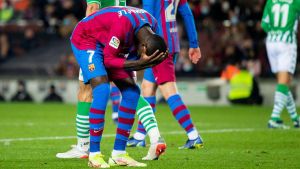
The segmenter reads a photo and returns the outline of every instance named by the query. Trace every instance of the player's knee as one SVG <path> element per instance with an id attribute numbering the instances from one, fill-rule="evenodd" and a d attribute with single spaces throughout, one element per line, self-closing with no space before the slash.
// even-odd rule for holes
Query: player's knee
<path id="1" fill-rule="evenodd" d="M 93 94 L 94 101 L 96 101 L 96 103 L 99 99 L 102 100 L 108 100 L 110 95 L 110 84 L 108 83 L 102 83 L 94 87 L 92 92 Z"/>
<path id="2" fill-rule="evenodd" d="M 178 93 L 176 83 L 174 82 L 165 82 L 167 83 L 160 84 L 159 87 L 161 92 L 163 96 L 166 100 L 170 97 Z"/>
<path id="3" fill-rule="evenodd" d="M 82 84 L 83 85 L 80 85 L 78 93 L 78 100 L 81 102 L 91 102 L 92 100 L 92 89 L 90 85 L 86 85 Z"/>
<path id="4" fill-rule="evenodd" d="M 127 89 L 122 90 L 122 99 L 130 102 L 134 102 L 139 99 L 140 95 L 140 91 L 141 92 L 139 87 L 135 85 L 135 86 L 128 87 Z"/>
<path id="5" fill-rule="evenodd" d="M 155 83 L 150 82 L 145 80 L 144 79 L 141 85 L 142 90 L 142 94 L 144 97 L 155 96 L 156 92 L 156 88 L 157 88 Z"/>

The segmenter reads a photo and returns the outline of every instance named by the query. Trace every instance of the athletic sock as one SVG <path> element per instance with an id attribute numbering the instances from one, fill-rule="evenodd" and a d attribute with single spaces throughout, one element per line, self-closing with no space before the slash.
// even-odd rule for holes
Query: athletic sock
<path id="1" fill-rule="evenodd" d="M 131 129 L 134 122 L 134 119 L 137 105 L 140 93 L 139 87 L 135 86 L 137 87 L 128 88 L 122 91 L 121 90 L 122 95 L 122 99 L 119 108 L 119 113 L 118 111 L 119 116 L 118 120 L 118 124 L 115 141 L 114 146 L 114 150 L 123 151 L 125 151 L 127 141 L 130 134 Z"/>
<path id="2" fill-rule="evenodd" d="M 283 84 L 278 84 L 276 88 L 274 99 L 274 105 L 273 110 L 271 115 L 271 119 L 275 121 L 279 120 L 280 119 L 280 115 L 284 108 L 287 104 L 288 98 L 288 93 L 289 89 L 288 86 L 287 86 Z"/>
<path id="3" fill-rule="evenodd" d="M 89 111 L 91 104 L 90 102 L 78 102 L 77 105 L 76 123 L 77 137 L 77 147 L 84 151 L 88 151 L 89 147 Z"/>
<path id="4" fill-rule="evenodd" d="M 90 152 L 100 152 L 100 144 L 104 127 L 105 112 L 107 103 L 109 98 L 110 88 L 109 84 L 108 83 L 104 83 L 99 85 L 93 89 L 93 101 L 90 110 L 89 118 L 90 126 Z"/>
<path id="5" fill-rule="evenodd" d="M 292 120 L 295 120 L 293 121 L 297 120 L 298 115 L 297 114 L 296 107 L 293 96 L 291 92 L 292 91 L 288 91 L 287 104 L 286 106 Z"/>
<path id="6" fill-rule="evenodd" d="M 110 97 L 112 102 L 112 118 L 113 120 L 117 120 L 118 116 L 118 110 L 120 102 L 121 96 L 119 89 L 115 86 L 112 86 L 111 89 Z"/>
<path id="7" fill-rule="evenodd" d="M 149 135 L 151 144 L 152 143 L 156 143 L 159 139 L 160 135 L 156 119 L 154 115 L 156 99 L 155 96 L 149 97 L 145 97 L 140 96 L 139 101 L 137 108 L 137 114 L 139 118 L 139 123 L 137 131 L 135 135 L 134 136 L 135 139 L 140 140 L 144 140 L 146 136 L 146 131 Z"/>
<path id="8" fill-rule="evenodd" d="M 113 157 L 117 156 L 121 154 L 125 154 L 127 152 L 125 151 L 113 150 L 111 154 L 112 158 Z"/>
<path id="9" fill-rule="evenodd" d="M 99 152 L 91 152 L 89 153 L 89 157 L 92 157 L 98 154 L 101 154 L 100 150 Z"/>
<path id="10" fill-rule="evenodd" d="M 190 140 L 195 140 L 199 135 L 192 122 L 190 115 L 190 113 L 186 106 L 183 102 L 181 98 L 178 94 L 176 94 L 168 98 L 167 102 L 173 113 L 173 115 L 181 126 L 186 132 Z"/>

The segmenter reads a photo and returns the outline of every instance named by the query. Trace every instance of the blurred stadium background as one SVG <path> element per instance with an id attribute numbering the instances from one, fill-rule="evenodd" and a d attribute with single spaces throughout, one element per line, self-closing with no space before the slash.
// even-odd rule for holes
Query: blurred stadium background
<path id="1" fill-rule="evenodd" d="M 193 12 L 198 33 L 203 58 L 197 65 L 193 65 L 188 58 L 188 43 L 182 19 L 178 18 L 179 23 L 178 28 L 181 46 L 180 56 L 176 65 L 176 73 L 179 81 L 178 86 L 185 102 L 189 104 L 193 119 L 205 141 L 205 149 L 198 151 L 182 151 L 177 148 L 183 144 L 186 138 L 179 126 L 171 116 L 168 107 L 159 103 L 157 117 L 160 129 L 168 144 L 168 150 L 165 156 L 155 162 L 147 162 L 149 168 L 260 168 L 299 168 L 299 142 L 300 134 L 298 129 L 284 130 L 273 130 L 267 129 L 267 124 L 273 104 L 276 81 L 274 76 L 271 72 L 266 53 L 264 41 L 266 35 L 260 27 L 260 22 L 265 0 L 188 0 L 189 4 Z M 75 144 L 75 122 L 78 82 L 78 66 L 70 48 L 69 37 L 76 23 L 84 16 L 86 4 L 84 0 L 0 0 L 0 153 L 0 168 L 87 168 L 86 161 L 72 159 L 66 161 L 57 159 L 54 154 L 67 150 L 71 144 Z M 238 60 L 254 75 L 258 82 L 265 106 L 231 106 L 227 98 L 230 84 L 220 82 L 221 71 L 225 69 L 226 65 Z M 108 154 L 111 151 L 115 129 L 109 113 L 106 121 L 105 137 L 103 145 L 104 152 Z M 296 97 L 300 96 L 299 85 L 300 65 L 299 57 L 292 90 Z M 39 103 L 53 99 L 71 104 L 51 104 L 7 103 L 17 100 L 33 101 Z M 146 153 L 147 149 L 128 149 L 137 160 Z M 141 0 L 127 0 L 127 5 L 141 7 Z M 287 113 L 283 113 L 283 119 L 291 126 Z M 295 101 L 300 106 L 300 98 Z M 49 93 L 56 93 L 55 97 Z"/>
<path id="2" fill-rule="evenodd" d="M 41 102 L 47 93 L 50 85 L 55 85 L 58 93 L 62 96 L 64 101 L 70 103 L 76 103 L 76 94 L 78 70 L 78 66 L 70 49 L 69 36 L 77 22 L 84 17 L 85 1 L 81 0 L 0 0 L 0 50 L 0 94 L 5 101 L 11 100 L 17 88 L 17 80 L 26 80 L 28 90 L 34 101 Z M 193 65 L 188 58 L 188 46 L 187 37 L 180 16 L 178 29 L 180 38 L 181 50 L 176 66 L 176 73 L 180 81 L 179 88 L 187 104 L 228 104 L 227 95 L 228 87 L 214 83 L 211 79 L 220 77 L 222 71 L 228 63 L 237 59 L 242 61 L 247 68 L 258 80 L 264 99 L 264 104 L 272 104 L 275 83 L 266 55 L 264 42 L 265 34 L 260 26 L 260 22 L 265 1 L 261 0 L 188 0 L 196 22 L 201 49 L 203 57 L 200 63 Z M 131 6 L 141 7 L 141 2 L 137 0 L 131 0 L 126 3 Z M 197 97 L 202 97 L 198 100 L 192 99 L 191 95 Z M 300 68 L 298 68 L 295 75 L 297 80 Z M 297 96 L 296 86 L 294 92 Z"/>

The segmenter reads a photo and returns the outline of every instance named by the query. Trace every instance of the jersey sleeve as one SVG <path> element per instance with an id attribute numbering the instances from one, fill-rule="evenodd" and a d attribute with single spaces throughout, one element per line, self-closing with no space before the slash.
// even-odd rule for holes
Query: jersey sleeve
<path id="1" fill-rule="evenodd" d="M 142 1 L 143 5 L 143 9 L 150 13 L 152 15 L 154 15 L 155 3 L 154 4 L 155 0 L 144 0 Z"/>
<path id="2" fill-rule="evenodd" d="M 180 0 L 178 7 L 178 10 L 184 21 L 185 27 L 186 28 L 189 41 L 189 44 L 190 48 L 195 48 L 199 47 L 197 35 L 194 19 L 193 15 L 189 6 L 186 0 Z"/>
<path id="3" fill-rule="evenodd" d="M 101 5 L 101 0 L 86 0 L 87 4 L 97 3 L 97 4 Z"/>
<path id="4" fill-rule="evenodd" d="M 269 10 L 269 5 L 270 3 L 269 2 L 271 1 L 267 0 L 266 4 L 264 8 L 262 19 L 261 24 L 262 29 L 266 32 L 270 31 L 270 17 L 268 12 Z"/>
<path id="5" fill-rule="evenodd" d="M 122 47 L 126 42 L 126 38 L 128 34 L 128 33 L 133 32 L 133 29 L 131 25 L 123 22 L 124 23 L 118 23 L 112 26 L 110 30 L 110 32 L 107 39 L 108 40 L 104 48 L 104 52 L 103 50 L 104 56 L 104 64 L 106 68 L 122 68 L 124 67 L 125 57 L 120 55 L 120 54 L 122 51 Z M 122 27 L 119 25 L 123 25 Z"/>

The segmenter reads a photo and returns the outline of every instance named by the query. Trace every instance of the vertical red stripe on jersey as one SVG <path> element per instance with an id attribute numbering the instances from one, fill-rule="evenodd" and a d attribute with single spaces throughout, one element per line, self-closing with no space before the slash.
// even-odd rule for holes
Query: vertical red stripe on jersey
<path id="1" fill-rule="evenodd" d="M 171 53 L 175 53 L 175 48 L 174 39 L 176 34 L 173 32 L 170 32 L 172 45 L 172 49 Z M 174 27 L 176 27 L 172 24 L 174 24 L 174 22 L 170 22 L 170 30 L 173 30 L 174 31 Z"/>
<path id="2" fill-rule="evenodd" d="M 145 15 L 146 15 L 148 21 L 153 28 L 153 26 L 152 20 L 150 16 L 150 15 L 146 13 Z"/>
<path id="3" fill-rule="evenodd" d="M 140 22 L 136 15 L 137 14 L 134 14 L 132 15 L 135 21 L 136 25 L 137 28 L 140 24 Z"/>
<path id="4" fill-rule="evenodd" d="M 168 40 L 167 33 L 166 28 L 167 30 L 166 22 L 166 18 L 165 14 L 164 10 L 165 12 L 164 2 L 165 1 L 161 0 L 161 9 L 164 9 L 159 11 L 161 11 L 160 13 L 161 17 L 161 21 L 162 27 L 161 26 L 163 33 L 163 34 L 165 41 L 167 44 L 168 47 Z"/>

